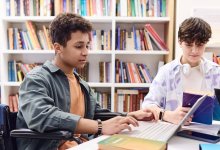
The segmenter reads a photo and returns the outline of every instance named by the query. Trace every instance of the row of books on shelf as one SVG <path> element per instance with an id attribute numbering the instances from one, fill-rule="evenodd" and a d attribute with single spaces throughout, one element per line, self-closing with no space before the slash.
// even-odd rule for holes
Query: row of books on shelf
<path id="1" fill-rule="evenodd" d="M 166 15 L 167 9 L 166 11 L 167 5 L 167 1 L 165 0 L 116 0 L 116 16 L 125 16 L 142 17 L 165 17 Z"/>
<path id="2" fill-rule="evenodd" d="M 28 64 L 22 63 L 22 61 L 18 61 L 12 60 L 8 62 L 8 81 L 15 82 L 22 82 L 26 74 L 35 67 L 38 66 L 42 65 L 44 63 L 40 63 Z M 88 75 L 89 67 L 89 63 L 87 62 L 84 67 L 85 68 L 76 68 L 75 71 L 86 81 L 88 81 Z"/>
<path id="3" fill-rule="evenodd" d="M 142 64 L 138 64 L 127 62 L 123 62 L 117 59 L 115 63 L 116 68 L 115 69 L 116 74 L 115 75 L 115 79 L 117 83 L 151 83 L 153 79 L 147 66 L 148 65 Z M 39 66 L 43 64 L 44 63 L 38 63 L 30 64 L 22 63 L 22 61 L 10 60 L 12 61 L 8 61 L 8 81 L 13 82 L 19 82 L 23 81 L 24 78 L 27 73 L 32 69 L 37 66 Z M 102 82 L 107 83 L 111 82 L 111 66 L 112 66 L 111 62 L 99 62 L 99 81 Z M 83 79 L 88 82 L 89 76 L 89 63 L 87 63 L 84 68 L 78 69 L 80 68 L 76 68 L 75 71 L 80 74 Z"/>
<path id="4" fill-rule="evenodd" d="M 114 110 L 117 112 L 129 112 L 139 110 L 141 109 L 141 105 L 144 99 L 144 96 L 148 93 L 148 89 L 117 89 L 116 93 L 115 94 L 115 103 Z"/>
<path id="5" fill-rule="evenodd" d="M 137 64 L 129 62 L 124 62 L 117 59 L 115 63 L 115 82 L 118 83 L 150 83 L 154 80 L 153 79 L 148 68 L 146 64 Z"/>
<path id="6" fill-rule="evenodd" d="M 111 98 L 110 93 L 105 92 L 101 92 L 95 91 L 95 89 L 91 89 L 94 90 L 97 101 L 100 105 L 103 108 L 112 110 L 111 109 Z M 14 94 L 9 95 L 8 100 L 8 104 L 11 112 L 17 112 L 18 110 L 18 93 Z"/>
<path id="7" fill-rule="evenodd" d="M 92 40 L 91 45 L 91 49 L 89 50 L 111 50 L 112 48 L 112 30 L 107 31 L 105 30 L 93 30 L 91 34 Z"/>
<path id="8" fill-rule="evenodd" d="M 116 44 L 116 50 L 168 50 L 166 45 L 154 29 L 150 24 L 146 24 L 144 29 L 138 29 L 137 30 L 135 26 L 133 26 L 132 31 L 127 31 L 124 29 L 120 29 L 120 27 L 117 27 L 116 32 L 116 41 L 115 46 Z M 12 50 L 19 49 L 33 50 L 34 49 L 45 49 L 47 50 L 52 49 L 52 45 L 51 40 L 48 33 L 48 28 L 44 25 L 38 29 L 34 23 L 30 21 L 26 21 L 25 25 L 27 30 L 23 30 L 16 28 L 8 28 L 8 49 Z M 91 34 L 92 43 L 91 44 L 90 50 L 111 50 L 112 48 L 112 32 L 110 29 L 109 31 L 105 30 L 93 30 Z"/>
<path id="9" fill-rule="evenodd" d="M 38 49 L 52 49 L 52 45 L 50 37 L 49 39 L 48 29 L 44 24 L 41 29 L 37 30 L 37 29 L 34 23 L 30 21 L 26 21 L 25 25 L 27 30 L 23 30 L 16 28 L 8 28 L 8 49 L 12 50 L 15 49 L 25 49 L 29 50 Z"/>
<path id="10" fill-rule="evenodd" d="M 125 29 L 121 29 L 120 26 L 117 27 L 116 32 L 116 41 L 115 46 L 116 44 L 116 50 L 163 50 L 167 51 L 168 49 L 165 43 L 160 37 L 155 30 L 150 24 L 146 24 L 144 28 L 140 29 L 136 29 L 136 28 L 133 24 L 132 31 L 128 31 Z"/>
<path id="11" fill-rule="evenodd" d="M 42 63 L 26 64 L 25 64 L 20 61 L 10 60 L 12 61 L 8 61 L 8 81 L 15 82 L 19 82 L 23 81 L 25 75 L 31 70 L 35 67 L 41 65 L 42 65 Z"/>
<path id="12" fill-rule="evenodd" d="M 32 22 L 30 21 L 26 21 L 25 25 L 27 30 L 23 30 L 16 28 L 8 28 L 8 49 L 10 50 L 23 49 L 29 50 L 38 49 L 44 49 L 48 50 L 52 49 L 52 44 L 51 40 L 49 36 L 48 29 L 45 25 L 42 25 L 42 27 L 38 27 L 41 29 L 37 29 L 36 25 Z M 92 41 L 90 49 L 93 50 L 111 50 L 112 48 L 112 32 L 110 29 L 109 31 L 103 30 L 93 30 L 91 34 Z"/>
<path id="13" fill-rule="evenodd" d="M 102 108 L 111 110 L 111 94 L 107 92 L 99 92 L 94 89 L 93 90 L 95 93 L 95 97 L 97 100 L 97 101 Z"/>
<path id="14" fill-rule="evenodd" d="M 18 101 L 19 97 L 18 99 L 18 93 L 16 94 L 9 95 L 8 100 L 8 105 L 11 113 L 12 112 L 18 112 Z"/>
<path id="15" fill-rule="evenodd" d="M 67 12 L 71 12 L 76 13 L 83 16 L 111 16 L 112 10 L 112 0 L 6 0 L 6 15 L 9 16 L 54 16 L 60 13 Z"/>
<path id="16" fill-rule="evenodd" d="M 98 81 L 106 83 L 107 82 L 111 82 L 111 62 L 99 62 L 99 77 L 100 75 L 99 79 L 101 79 Z"/>
<path id="17" fill-rule="evenodd" d="M 116 93 L 115 94 L 115 111 L 118 112 L 129 112 L 138 110 L 141 108 L 141 104 L 144 98 L 148 91 L 147 89 L 117 89 Z M 95 97 L 102 108 L 109 109 L 111 110 L 111 94 L 107 92 L 99 92 L 94 89 L 91 89 L 94 91 L 95 95 Z M 8 100 L 8 104 L 11 112 L 17 112 L 18 110 L 18 93 L 14 94 L 9 95 Z"/>
<path id="18" fill-rule="evenodd" d="M 54 16 L 62 12 L 73 12 L 83 16 L 112 16 L 112 0 L 6 0 L 6 15 L 9 16 Z M 163 17 L 167 16 L 167 0 L 116 0 L 116 16 L 120 16 L 147 17 Z"/>

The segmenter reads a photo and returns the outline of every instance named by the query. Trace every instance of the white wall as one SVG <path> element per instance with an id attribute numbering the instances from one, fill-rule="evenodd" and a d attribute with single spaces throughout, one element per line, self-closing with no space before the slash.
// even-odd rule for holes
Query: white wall
<path id="1" fill-rule="evenodd" d="M 178 40 L 177 35 L 179 26 L 183 20 L 184 21 L 187 17 L 188 18 L 192 16 L 193 16 L 193 10 L 196 8 L 206 8 L 210 10 L 214 11 L 217 9 L 219 10 L 217 14 L 216 12 L 215 15 L 219 15 L 219 19 L 218 19 L 215 21 L 220 23 L 220 0 L 176 0 L 176 29 L 175 34 L 176 32 L 175 39 L 175 58 L 180 56 L 182 54 L 182 50 L 180 48 L 178 44 Z M 220 35 L 220 29 L 219 27 L 219 30 L 215 30 L 213 35 L 218 36 L 216 35 Z M 208 13 L 212 12 L 210 11 L 206 12 Z M 209 21 L 205 19 L 206 21 L 210 23 Z M 212 29 L 213 31 L 213 26 Z M 219 42 L 220 44 L 220 41 L 218 41 Z M 201 17 L 200 15 L 199 17 Z M 220 25 L 218 26 L 220 27 Z M 219 33 L 217 33 L 218 31 Z M 211 43 L 211 40 L 210 41 Z"/>

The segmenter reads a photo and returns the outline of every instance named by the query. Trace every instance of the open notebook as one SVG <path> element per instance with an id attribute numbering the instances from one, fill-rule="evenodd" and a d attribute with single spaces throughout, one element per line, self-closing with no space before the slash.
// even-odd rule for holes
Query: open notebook
<path id="1" fill-rule="evenodd" d="M 129 136 L 141 138 L 162 141 L 166 142 L 177 132 L 187 119 L 188 118 L 193 114 L 205 99 L 207 96 L 208 95 L 204 95 L 200 98 L 199 98 L 190 110 L 185 116 L 182 120 L 178 125 L 162 121 L 153 122 L 149 122 L 143 121 L 139 122 L 139 127 L 133 127 L 132 125 L 132 130 L 131 132 L 127 130 L 122 131 L 120 134 L 125 134 Z"/>

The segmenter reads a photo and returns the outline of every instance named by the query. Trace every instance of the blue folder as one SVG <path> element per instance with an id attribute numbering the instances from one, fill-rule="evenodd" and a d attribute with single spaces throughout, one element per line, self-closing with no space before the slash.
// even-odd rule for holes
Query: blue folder
<path id="1" fill-rule="evenodd" d="M 214 97 L 208 96 L 207 97 L 195 112 L 193 115 L 193 117 L 192 121 L 195 122 L 206 124 L 212 124 L 213 117 L 214 103 Z M 182 106 L 185 107 L 192 107 L 194 104 L 202 95 L 200 95 L 189 93 L 183 93 L 183 102 Z"/>

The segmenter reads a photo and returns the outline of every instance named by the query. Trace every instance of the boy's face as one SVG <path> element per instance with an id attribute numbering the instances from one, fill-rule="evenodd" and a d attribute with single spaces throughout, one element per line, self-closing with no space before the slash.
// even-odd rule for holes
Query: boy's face
<path id="1" fill-rule="evenodd" d="M 190 67 L 198 66 L 200 62 L 202 57 L 205 50 L 205 45 L 207 44 L 204 44 L 196 45 L 195 42 L 190 44 L 187 43 L 183 41 L 184 42 L 179 42 L 181 49 L 182 47 L 183 53 L 181 61 L 182 65 L 183 64 L 187 63 L 192 66 Z"/>
<path id="2" fill-rule="evenodd" d="M 71 38 L 67 43 L 65 47 L 61 46 L 60 50 L 60 54 L 59 54 L 61 59 L 63 63 L 69 67 L 76 68 L 83 68 L 86 63 L 88 54 L 88 50 L 90 45 L 89 37 L 88 33 L 83 33 L 80 31 L 78 31 L 71 34 Z"/>

